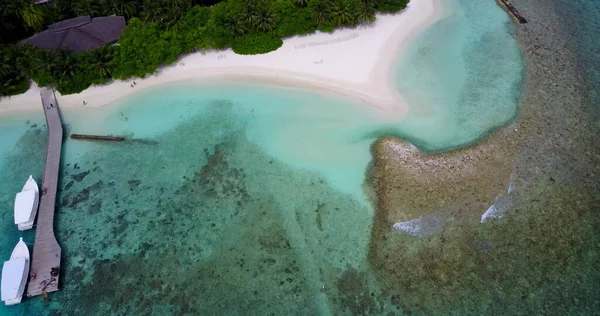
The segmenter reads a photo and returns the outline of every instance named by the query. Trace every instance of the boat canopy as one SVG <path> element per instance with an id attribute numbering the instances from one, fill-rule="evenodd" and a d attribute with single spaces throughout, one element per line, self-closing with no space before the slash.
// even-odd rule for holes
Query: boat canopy
<path id="1" fill-rule="evenodd" d="M 2 271 L 1 290 L 1 295 L 2 301 L 4 301 L 16 298 L 19 294 L 19 289 L 22 281 L 26 263 L 26 258 L 19 258 L 4 262 Z"/>
<path id="2" fill-rule="evenodd" d="M 29 221 L 34 205 L 37 192 L 35 191 L 24 191 L 16 194 L 14 209 L 14 218 L 15 224 L 25 223 Z"/>

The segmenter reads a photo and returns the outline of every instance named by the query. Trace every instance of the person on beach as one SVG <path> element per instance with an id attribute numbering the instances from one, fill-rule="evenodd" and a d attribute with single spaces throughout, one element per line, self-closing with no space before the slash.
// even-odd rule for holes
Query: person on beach
<path id="1" fill-rule="evenodd" d="M 84 100 L 83 99 L 83 104 L 84 106 L 87 105 L 86 101 Z"/>
<path id="2" fill-rule="evenodd" d="M 44 185 L 42 188 L 42 196 L 44 196 L 45 195 L 47 191 L 47 187 Z"/>

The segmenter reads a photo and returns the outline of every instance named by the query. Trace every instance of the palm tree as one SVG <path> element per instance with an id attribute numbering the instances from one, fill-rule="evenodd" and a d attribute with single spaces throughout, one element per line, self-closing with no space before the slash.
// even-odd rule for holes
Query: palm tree
<path id="1" fill-rule="evenodd" d="M 256 10 L 254 6 L 249 5 L 245 5 L 242 10 L 237 19 L 231 22 L 240 25 L 238 26 L 250 27 L 254 25 L 255 19 Z"/>
<path id="2" fill-rule="evenodd" d="M 182 23 L 180 23 L 181 16 L 177 16 L 174 14 L 178 14 L 175 12 L 171 12 L 165 20 L 162 26 L 166 29 L 171 31 L 176 32 L 181 29 L 182 25 Z"/>
<path id="3" fill-rule="evenodd" d="M 20 11 L 22 7 L 26 5 L 26 1 L 19 0 L 15 1 L 5 0 L 0 5 L 0 17 L 20 16 Z"/>
<path id="4" fill-rule="evenodd" d="M 75 0 L 53 0 L 53 5 L 54 3 L 53 9 L 56 10 L 56 21 L 60 21 L 73 17 L 75 14 L 74 10 Z M 44 10 L 48 10 L 53 6 L 47 6 Z"/>
<path id="5" fill-rule="evenodd" d="M 1 61 L 2 59 L 2 63 L 0 65 L 0 77 L 6 77 L 10 76 L 11 72 L 12 74 L 14 70 L 13 68 L 15 67 L 13 65 L 5 61 L 5 58 L 8 56 L 3 55 Z"/>
<path id="6" fill-rule="evenodd" d="M 157 23 L 161 24 L 164 20 L 165 14 L 166 9 L 157 1 L 145 0 L 142 8 L 143 8 L 142 12 L 141 17 L 144 22 L 148 24 L 153 23 Z"/>
<path id="7" fill-rule="evenodd" d="M 259 2 L 259 0 L 243 0 L 244 3 L 244 7 L 248 7 L 252 9 L 254 9 L 258 6 Z"/>
<path id="8" fill-rule="evenodd" d="M 46 51 L 42 51 L 37 57 L 35 61 L 35 69 L 38 69 L 46 72 L 51 73 L 54 68 L 57 61 L 56 54 L 52 51 L 48 52 Z"/>
<path id="9" fill-rule="evenodd" d="M 357 19 L 360 21 L 365 21 L 371 23 L 375 22 L 375 12 L 374 3 L 372 2 L 361 1 L 358 10 Z"/>
<path id="10" fill-rule="evenodd" d="M 302 7 L 306 7 L 308 5 L 309 1 L 310 0 L 292 0 L 293 3 L 297 6 Z"/>
<path id="11" fill-rule="evenodd" d="M 96 16 L 100 15 L 101 12 L 100 7 L 97 1 L 95 0 L 77 0 L 74 4 L 74 11 L 76 15 L 80 16 L 85 15 Z"/>
<path id="12" fill-rule="evenodd" d="M 128 0 L 105 0 L 103 3 L 104 9 L 104 13 L 108 15 L 114 14 L 115 15 L 120 15 L 124 16 L 128 19 L 132 17 L 136 14 L 137 10 L 137 5 L 136 1 Z"/>
<path id="13" fill-rule="evenodd" d="M 169 2 L 169 5 L 173 11 L 177 11 L 188 10 L 191 6 L 191 2 L 187 0 L 165 0 Z"/>
<path id="14" fill-rule="evenodd" d="M 309 6 L 314 13 L 316 22 L 320 26 L 325 25 L 329 19 L 330 10 L 333 5 L 332 5 L 331 1 L 327 0 L 318 0 L 314 1 L 309 1 Z"/>
<path id="15" fill-rule="evenodd" d="M 229 29 L 233 32 L 234 36 L 241 36 L 247 33 L 249 24 L 248 24 L 247 20 L 247 16 L 240 14 L 238 17 L 227 21 L 227 25 Z"/>
<path id="16" fill-rule="evenodd" d="M 31 3 L 31 4 L 26 5 L 21 9 L 20 13 L 23 20 L 27 26 L 33 29 L 38 33 L 43 27 L 44 23 L 44 19 L 42 10 L 35 4 Z"/>
<path id="17" fill-rule="evenodd" d="M 330 14 L 334 24 L 339 26 L 346 25 L 352 25 L 354 22 L 354 17 L 352 12 L 348 3 L 342 0 L 338 0 L 332 8 L 331 14 Z"/>
<path id="18" fill-rule="evenodd" d="M 114 60 L 114 49 L 109 46 L 104 46 L 94 50 L 89 53 L 88 68 L 94 73 L 102 77 L 106 78 L 110 78 L 110 77 L 115 65 Z"/>
<path id="19" fill-rule="evenodd" d="M 17 55 L 17 49 L 15 45 L 11 45 L 9 46 L 5 46 L 0 48 L 0 76 L 8 77 L 17 72 L 17 68 L 14 61 Z"/>
<path id="20" fill-rule="evenodd" d="M 12 78 L 10 78 L 1 82 L 0 83 L 0 96 L 7 96 L 13 94 L 11 93 L 14 89 L 15 83 L 15 80 Z"/>
<path id="21" fill-rule="evenodd" d="M 137 3 L 136 1 L 124 0 L 119 0 L 118 3 L 118 11 L 127 18 L 130 18 L 134 16 L 137 12 Z"/>
<path id="22" fill-rule="evenodd" d="M 259 30 L 264 32 L 268 32 L 273 30 L 277 23 L 277 16 L 271 8 L 261 7 L 254 12 L 253 17 L 254 27 Z"/>
<path id="23" fill-rule="evenodd" d="M 55 61 L 52 74 L 59 78 L 72 77 L 75 73 L 75 65 L 77 61 L 72 52 L 64 50 L 59 50 L 54 53 Z"/>
<path id="24" fill-rule="evenodd" d="M 315 17 L 317 24 L 317 25 L 321 26 L 326 24 L 329 16 L 327 15 L 329 14 L 324 11 L 319 11 L 315 12 Z"/>
<path id="25" fill-rule="evenodd" d="M 37 49 L 32 45 L 27 44 L 20 48 L 20 53 L 18 57 L 16 62 L 17 66 L 21 71 L 23 76 L 30 79 L 32 78 L 37 70 Z"/>
<path id="26" fill-rule="evenodd" d="M 176 25 L 178 21 L 182 19 L 191 7 L 191 1 L 187 0 L 165 0 L 160 6 L 167 10 L 162 12 L 164 17 L 162 23 L 164 27 L 172 28 Z"/>

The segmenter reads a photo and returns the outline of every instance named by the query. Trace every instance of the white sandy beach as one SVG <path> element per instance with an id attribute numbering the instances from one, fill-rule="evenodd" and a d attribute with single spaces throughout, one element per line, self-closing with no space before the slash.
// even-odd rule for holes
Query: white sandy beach
<path id="1" fill-rule="evenodd" d="M 440 0 L 412 0 L 407 9 L 396 15 L 378 15 L 376 24 L 350 29 L 338 30 L 332 33 L 318 33 L 306 36 L 299 36 L 286 39 L 282 47 L 268 54 L 249 56 L 238 55 L 229 50 L 190 54 L 169 67 L 163 67 L 154 75 L 141 79 L 133 79 L 138 84 L 132 89 L 130 81 L 115 81 L 107 85 L 93 86 L 78 94 L 62 96 L 56 91 L 56 97 L 61 107 L 82 107 L 85 100 L 87 107 L 100 107 L 141 91 L 168 83 L 191 80 L 213 80 L 262 82 L 279 85 L 326 90 L 358 98 L 396 118 L 404 116 L 407 111 L 407 106 L 392 85 L 391 70 L 409 39 L 442 17 L 444 11 Z M 35 84 L 24 94 L 0 99 L 0 114 L 34 110 L 40 107 L 39 88 Z"/>

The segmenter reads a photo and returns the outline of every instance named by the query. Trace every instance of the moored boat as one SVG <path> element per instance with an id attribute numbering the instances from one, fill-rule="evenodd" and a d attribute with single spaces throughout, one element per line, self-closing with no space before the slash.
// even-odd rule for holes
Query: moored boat
<path id="1" fill-rule="evenodd" d="M 21 302 L 26 284 L 30 265 L 30 257 L 28 248 L 21 237 L 12 253 L 9 261 L 5 261 L 3 265 L 2 272 L 1 286 L 0 287 L 2 301 L 4 301 L 6 305 L 13 305 L 18 304 Z"/>
<path id="2" fill-rule="evenodd" d="M 39 190 L 36 182 L 31 175 L 23 187 L 22 191 L 16 194 L 14 206 L 14 221 L 20 231 L 24 231 L 32 228 L 37 212 L 39 201 Z"/>

